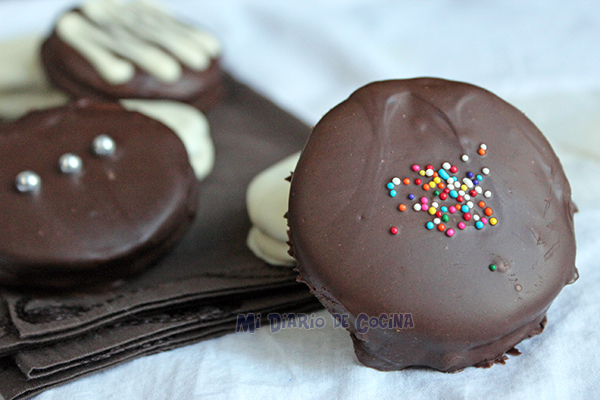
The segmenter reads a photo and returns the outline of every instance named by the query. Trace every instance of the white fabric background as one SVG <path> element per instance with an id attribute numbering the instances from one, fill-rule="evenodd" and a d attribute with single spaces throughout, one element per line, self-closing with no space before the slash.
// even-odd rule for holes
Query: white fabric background
<path id="1" fill-rule="evenodd" d="M 490 369 L 471 368 L 456 374 L 419 370 L 382 373 L 359 365 L 354 356 L 350 339 L 344 330 L 332 328 L 328 313 L 318 313 L 327 319 L 328 327 L 318 331 L 288 330 L 273 334 L 264 329 L 253 335 L 232 334 L 225 337 L 138 360 L 84 378 L 42 394 L 36 399 L 138 399 L 261 398 L 317 399 L 326 398 L 495 399 L 595 399 L 600 378 L 600 267 L 600 204 L 600 186 L 596 181 L 600 175 L 600 2 L 590 1 L 504 1 L 500 2 L 456 1 L 311 0 L 301 1 L 233 0 L 180 1 L 166 2 L 183 15 L 215 32 L 224 42 L 226 68 L 311 125 L 358 87 L 375 79 L 433 76 L 461 80 L 483 86 L 517 105 L 546 133 L 562 160 L 573 187 L 580 213 L 576 217 L 579 281 L 563 290 L 548 313 L 549 322 L 544 333 L 517 346 L 524 353 Z M 75 1 L 0 1 L 0 37 L 48 30 L 57 12 Z"/>

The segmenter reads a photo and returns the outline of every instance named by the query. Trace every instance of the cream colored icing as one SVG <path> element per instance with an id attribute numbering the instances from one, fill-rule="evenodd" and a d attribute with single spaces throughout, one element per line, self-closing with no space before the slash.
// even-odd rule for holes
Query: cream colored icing
<path id="1" fill-rule="evenodd" d="M 197 71 L 205 70 L 210 64 L 211 60 L 220 53 L 220 43 L 214 36 L 179 22 L 155 4 L 143 1 L 98 0 L 85 3 L 80 6 L 82 13 L 68 12 L 58 20 L 56 28 L 57 35 L 86 58 L 104 80 L 111 84 L 123 84 L 131 80 L 135 74 L 135 65 L 157 79 L 166 83 L 174 83 L 182 77 L 182 65 Z"/>
<path id="2" fill-rule="evenodd" d="M 287 243 L 278 241 L 268 236 L 255 226 L 252 226 L 247 237 L 247 246 L 257 257 L 272 265 L 279 266 L 294 266 L 296 262 L 288 253 L 289 247 Z"/>
<path id="3" fill-rule="evenodd" d="M 256 256 L 273 265 L 289 266 L 295 264 L 294 259 L 288 255 L 287 234 L 287 221 L 284 216 L 288 209 L 288 204 L 290 184 L 286 179 L 296 167 L 300 153 L 295 153 L 257 174 L 252 180 L 247 188 L 246 199 L 248 213 L 253 226 L 249 232 L 247 239 L 247 245 Z"/>
<path id="4" fill-rule="evenodd" d="M 254 177 L 248 186 L 246 200 L 248 212 L 251 221 L 263 231 L 268 236 L 275 239 L 280 242 L 285 242 L 288 240 L 287 233 L 287 221 L 284 216 L 288 209 L 288 204 L 290 184 L 286 179 L 295 168 L 300 154 L 296 153 L 276 163 L 261 172 Z"/>

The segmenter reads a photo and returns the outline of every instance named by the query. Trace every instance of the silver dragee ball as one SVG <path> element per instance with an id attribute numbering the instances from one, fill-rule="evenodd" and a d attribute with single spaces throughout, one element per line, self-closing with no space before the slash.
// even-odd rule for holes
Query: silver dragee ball
<path id="1" fill-rule="evenodd" d="M 59 158 L 59 166 L 61 171 L 66 174 L 77 174 L 81 172 L 82 168 L 82 159 L 78 156 L 74 154 L 70 153 L 66 153 Z"/>
<path id="2" fill-rule="evenodd" d="M 21 192 L 34 192 L 38 190 L 41 186 L 41 179 L 39 175 L 32 171 L 28 170 L 19 173 L 16 177 L 15 182 L 17 190 Z"/>
<path id="3" fill-rule="evenodd" d="M 116 150 L 116 145 L 114 141 L 110 136 L 102 134 L 94 138 L 92 145 L 92 149 L 95 154 L 101 156 L 110 156 L 114 154 Z"/>

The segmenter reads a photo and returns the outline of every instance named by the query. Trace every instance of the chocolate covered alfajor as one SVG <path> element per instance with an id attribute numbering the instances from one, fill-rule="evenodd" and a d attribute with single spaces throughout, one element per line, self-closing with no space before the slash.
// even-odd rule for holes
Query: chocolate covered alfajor
<path id="1" fill-rule="evenodd" d="M 288 221 L 292 255 L 297 259 L 300 278 L 331 313 L 345 315 L 358 359 L 365 365 L 381 370 L 396 370 L 418 366 L 453 372 L 474 365 L 490 365 L 523 340 L 543 331 L 548 308 L 564 286 L 577 280 L 571 190 L 560 163 L 545 137 L 523 113 L 488 91 L 470 84 L 430 78 L 376 82 L 361 88 L 324 116 L 314 129 L 297 165 L 291 184 Z"/>
<path id="2" fill-rule="evenodd" d="M 205 110 L 217 104 L 224 96 L 225 90 L 222 80 L 224 74 L 220 66 L 221 45 L 218 39 L 209 33 L 182 22 L 155 3 L 144 1 L 92 0 L 66 12 L 57 19 L 54 29 L 42 46 L 42 60 L 50 82 L 73 98 L 85 97 L 108 101 L 125 98 L 166 99 L 185 102 Z"/>

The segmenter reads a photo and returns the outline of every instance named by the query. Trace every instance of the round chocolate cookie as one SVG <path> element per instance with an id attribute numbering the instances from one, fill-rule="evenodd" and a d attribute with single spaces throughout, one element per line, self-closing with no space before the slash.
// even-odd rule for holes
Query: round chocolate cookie
<path id="1" fill-rule="evenodd" d="M 381 370 L 397 370 L 413 366 L 424 366 L 443 371 L 455 371 L 472 365 L 488 365 L 503 358 L 518 342 L 541 332 L 546 322 L 546 311 L 564 286 L 577 280 L 571 190 L 560 163 L 544 136 L 521 112 L 489 92 L 472 85 L 438 79 L 419 79 L 376 82 L 361 88 L 323 117 L 314 129 L 295 169 L 290 191 L 289 220 L 292 253 L 297 258 L 300 277 L 330 312 L 346 316 L 357 356 L 363 364 Z"/>
<path id="2" fill-rule="evenodd" d="M 0 285 L 39 288 L 86 288 L 91 284 L 101 284 L 131 275 L 148 266 L 175 244 L 191 224 L 197 207 L 198 185 L 184 145 L 177 135 L 165 125 L 138 112 L 129 111 L 115 103 L 92 103 L 82 100 L 67 106 L 34 112 L 18 120 L 0 126 L 0 151 L 3 162 L 0 167 L 2 209 L 0 215 Z"/>
<path id="3" fill-rule="evenodd" d="M 212 35 L 180 22 L 154 4 L 142 1 L 123 2 L 119 1 L 101 0 L 83 3 L 80 7 L 65 13 L 57 20 L 55 28 L 42 47 L 42 58 L 48 77 L 53 84 L 74 98 L 86 97 L 111 101 L 122 98 L 166 99 L 186 102 L 204 110 L 216 104 L 226 93 L 222 82 L 223 72 L 219 65 L 220 42 Z"/>

